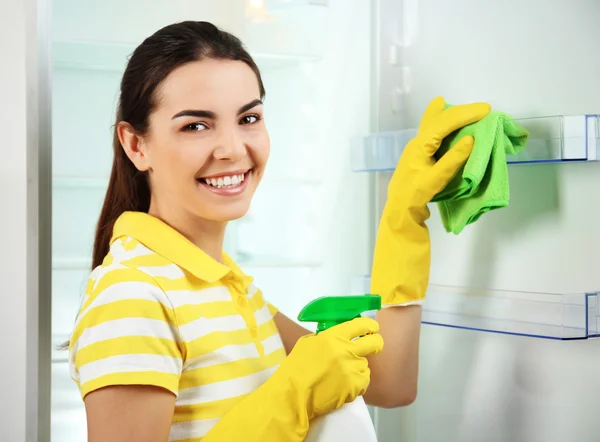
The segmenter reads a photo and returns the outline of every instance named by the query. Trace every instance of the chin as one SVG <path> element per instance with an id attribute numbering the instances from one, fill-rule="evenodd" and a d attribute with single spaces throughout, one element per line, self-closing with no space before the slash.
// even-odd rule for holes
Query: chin
<path id="1" fill-rule="evenodd" d="M 227 207 L 216 207 L 212 210 L 206 211 L 211 215 L 207 216 L 200 216 L 206 219 L 210 219 L 214 221 L 223 222 L 233 221 L 241 218 L 245 216 L 249 209 L 249 204 L 232 204 Z"/>
<path id="2" fill-rule="evenodd" d="M 247 211 L 242 212 L 229 214 L 224 215 L 221 219 L 224 222 L 234 221 L 242 218 L 246 215 Z"/>

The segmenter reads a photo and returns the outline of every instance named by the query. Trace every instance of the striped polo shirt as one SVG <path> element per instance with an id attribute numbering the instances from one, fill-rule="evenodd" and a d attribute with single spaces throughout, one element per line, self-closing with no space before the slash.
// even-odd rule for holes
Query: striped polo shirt
<path id="1" fill-rule="evenodd" d="M 228 256 L 224 255 L 223 263 L 217 262 L 165 223 L 145 213 L 125 212 L 116 222 L 109 252 L 101 265 L 91 272 L 77 319 L 70 346 L 70 371 L 84 398 L 87 393 L 106 386 L 140 384 L 162 387 L 176 394 L 176 403 L 169 441 L 200 441 L 230 408 L 265 382 L 286 356 L 285 351 L 273 318 L 276 309 L 264 300 L 261 292 Z"/>

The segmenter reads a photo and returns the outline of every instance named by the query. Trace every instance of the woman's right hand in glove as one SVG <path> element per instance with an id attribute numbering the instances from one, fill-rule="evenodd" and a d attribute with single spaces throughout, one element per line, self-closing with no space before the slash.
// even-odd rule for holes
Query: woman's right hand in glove
<path id="1" fill-rule="evenodd" d="M 309 429 L 310 419 L 332 411 L 364 394 L 370 382 L 370 372 L 366 357 L 380 352 L 383 347 L 383 340 L 379 332 L 379 324 L 372 319 L 364 317 L 337 325 L 317 334 L 311 334 L 300 338 L 288 356 L 270 378 L 256 390 L 245 397 L 227 413 L 202 440 L 208 442 L 234 441 L 257 442 L 303 442 Z"/>
<path id="2" fill-rule="evenodd" d="M 305 401 L 309 419 L 332 411 L 364 394 L 370 382 L 370 371 L 366 357 L 381 352 L 384 342 L 379 332 L 379 324 L 373 319 L 362 317 L 337 325 L 319 333 L 307 335 L 300 338 L 287 358 L 274 375 L 293 387 L 292 393 Z"/>

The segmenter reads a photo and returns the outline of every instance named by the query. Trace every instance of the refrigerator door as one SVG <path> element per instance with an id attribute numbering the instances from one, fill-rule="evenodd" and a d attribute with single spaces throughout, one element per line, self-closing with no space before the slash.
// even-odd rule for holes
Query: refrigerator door
<path id="1" fill-rule="evenodd" d="M 452 104 L 480 101 L 490 102 L 494 109 L 519 117 L 597 114 L 600 110 L 600 90 L 596 87 L 600 65 L 599 1 L 573 0 L 483 2 L 479 0 L 379 0 L 378 5 L 378 87 L 373 91 L 379 103 L 375 132 L 415 128 L 428 102 L 439 94 Z M 600 362 L 600 340 L 561 341 L 428 325 L 422 327 L 419 392 L 416 403 L 400 410 L 376 410 L 379 442 L 526 442 L 560 442 L 570 440 L 589 442 L 599 440 L 595 401 L 600 384 L 596 368 Z M 431 284 L 516 292 L 559 293 L 584 293 L 600 288 L 596 247 L 600 242 L 596 216 L 600 214 L 600 164 L 584 161 L 552 164 L 509 165 L 510 207 L 488 214 L 457 236 L 444 232 L 436 205 L 431 205 L 432 272 Z M 377 174 L 383 189 L 390 174 Z M 470 304 L 457 309 L 457 314 L 469 314 Z M 380 207 L 385 195 L 379 193 Z"/>
<path id="2" fill-rule="evenodd" d="M 266 119 L 271 139 L 271 160 L 249 214 L 228 227 L 225 248 L 252 277 L 267 299 L 293 319 L 307 302 L 318 296 L 349 294 L 351 275 L 368 270 L 368 178 L 350 173 L 350 139 L 370 129 L 370 2 L 366 0 L 300 1 L 182 0 L 149 3 L 140 0 L 92 2 L 73 0 L 54 0 L 52 13 L 53 137 L 53 288 L 53 347 L 69 339 L 90 268 L 95 225 L 105 193 L 112 159 L 112 128 L 119 84 L 128 55 L 143 39 L 164 25 L 183 20 L 208 20 L 241 37 L 260 67 L 267 92 Z M 86 438 L 86 417 L 79 391 L 69 375 L 67 351 L 54 349 L 52 366 L 52 438 L 60 442 L 80 441 Z"/>

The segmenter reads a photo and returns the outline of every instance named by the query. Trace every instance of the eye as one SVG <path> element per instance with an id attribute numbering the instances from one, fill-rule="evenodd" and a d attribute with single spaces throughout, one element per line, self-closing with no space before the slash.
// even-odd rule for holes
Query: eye
<path id="1" fill-rule="evenodd" d="M 243 119 L 240 120 L 240 124 L 244 125 L 249 124 L 253 124 L 259 121 L 260 119 L 261 118 L 257 115 L 253 114 L 251 115 L 247 115 L 241 118 Z"/>
<path id="2" fill-rule="evenodd" d="M 182 131 L 187 132 L 197 132 L 205 130 L 208 128 L 204 123 L 197 122 L 197 123 L 188 124 L 182 128 Z"/>

